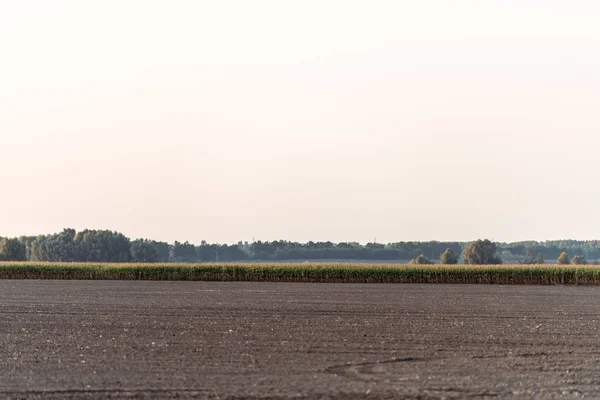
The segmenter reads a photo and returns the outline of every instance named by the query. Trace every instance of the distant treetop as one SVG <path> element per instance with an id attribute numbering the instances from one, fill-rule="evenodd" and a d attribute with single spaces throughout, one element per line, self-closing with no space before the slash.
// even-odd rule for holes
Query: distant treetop
<path id="1" fill-rule="evenodd" d="M 454 264 L 459 262 L 458 255 L 462 254 L 462 262 L 474 264 L 517 263 L 536 263 L 554 259 L 561 263 L 571 263 L 566 253 L 572 254 L 575 262 L 600 259 L 600 241 L 577 241 L 571 240 L 536 242 L 496 243 L 484 239 L 469 243 L 461 242 L 417 241 L 382 243 L 371 242 L 364 245 L 356 242 L 312 242 L 302 243 L 284 240 L 245 242 L 240 241 L 235 244 L 212 244 L 202 240 L 195 244 L 188 241 L 162 242 L 144 238 L 132 240 L 121 233 L 108 230 L 87 230 L 64 229 L 61 233 L 13 238 L 0 238 L 0 260 L 10 261 L 25 260 L 35 261 L 80 262 L 202 262 L 255 260 L 272 261 L 314 260 L 333 261 L 343 261 L 352 260 L 407 263 L 411 260 L 439 260 L 443 264 Z"/>

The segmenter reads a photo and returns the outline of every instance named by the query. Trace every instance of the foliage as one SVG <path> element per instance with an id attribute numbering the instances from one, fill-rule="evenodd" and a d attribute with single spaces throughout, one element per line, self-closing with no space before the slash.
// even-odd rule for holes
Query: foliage
<path id="1" fill-rule="evenodd" d="M 280 261 L 299 260 L 399 260 L 406 261 L 418 257 L 421 253 L 436 259 L 447 248 L 452 248 L 455 253 L 462 251 L 462 245 L 458 242 L 401 242 L 384 244 L 378 243 L 368 243 L 364 245 L 353 242 L 342 242 L 337 244 L 330 242 L 314 242 L 310 241 L 306 243 L 283 241 L 267 242 L 258 241 L 249 245 L 248 259 L 255 260 L 276 260 Z"/>
<path id="2" fill-rule="evenodd" d="M 132 262 L 143 263 L 150 263 L 158 261 L 158 254 L 156 249 L 152 242 L 147 240 L 141 239 L 132 242 L 130 247 L 131 259 Z"/>
<path id="3" fill-rule="evenodd" d="M 236 245 L 229 245 L 207 244 L 204 240 L 200 246 L 196 247 L 196 251 L 198 255 L 198 261 L 206 262 L 215 261 L 239 261 L 248 259 L 248 255 L 244 250 L 244 246 L 241 242 Z"/>
<path id="4" fill-rule="evenodd" d="M 152 245 L 156 252 L 157 256 L 157 262 L 169 262 L 170 258 L 171 249 L 171 245 L 165 242 L 160 242 L 152 240 L 148 241 Z"/>
<path id="5" fill-rule="evenodd" d="M 596 259 L 600 258 L 600 241 L 596 240 L 581 241 L 569 240 L 556 240 L 552 241 L 542 241 L 544 242 L 531 241 L 508 243 L 497 243 L 498 248 L 501 253 L 509 252 L 515 256 L 509 260 L 518 260 L 522 261 L 522 259 L 542 252 L 544 259 L 557 259 L 563 251 L 575 255 L 583 255 L 588 259 Z"/>
<path id="6" fill-rule="evenodd" d="M 121 233 L 104 230 L 85 230 L 77 233 L 74 229 L 64 229 L 61 233 L 44 236 L 39 236 L 31 243 L 31 261 L 48 261 L 71 262 L 79 261 L 92 262 L 128 262 L 131 260 L 130 247 L 130 240 Z"/>
<path id="7" fill-rule="evenodd" d="M 525 259 L 520 263 L 523 264 L 536 264 L 541 265 L 539 264 L 544 264 L 545 261 L 542 253 L 538 252 L 537 256 L 534 257 L 531 251 L 526 251 L 526 255 Z"/>
<path id="8" fill-rule="evenodd" d="M 86 230 L 77 232 L 73 229 L 66 229 L 59 233 L 44 235 L 19 237 L 18 241 L 25 246 L 26 260 L 33 261 L 77 262 L 185 262 L 246 261 L 250 260 L 271 261 L 311 260 L 318 261 L 358 260 L 407 262 L 422 255 L 431 260 L 439 258 L 442 262 L 442 255 L 449 249 L 458 257 L 471 244 L 460 242 L 418 242 L 368 243 L 363 245 L 355 242 L 312 242 L 302 243 L 284 240 L 247 242 L 240 242 L 231 245 L 223 244 L 212 244 L 202 241 L 199 245 L 188 242 L 176 242 L 172 244 L 145 239 L 131 240 L 120 233 L 106 230 Z M 510 243 L 493 243 L 505 262 L 510 263 L 536 264 L 542 260 L 557 259 L 563 251 L 590 260 L 600 259 L 600 241 L 559 240 L 540 242 L 531 241 Z M 500 262 L 500 258 L 495 255 L 490 262 Z M 154 247 L 155 256 L 149 248 Z"/>
<path id="9" fill-rule="evenodd" d="M 27 263 L 6 262 L 0 264 L 0 279 L 104 279 L 214 281 L 265 281 L 290 282 L 388 283 L 458 283 L 481 284 L 600 285 L 600 268 L 593 266 L 529 266 L 525 265 L 461 266 L 417 265 L 308 263 L 284 264 L 267 264 L 263 263 L 247 264 L 130 264 L 74 263 Z"/>
<path id="10" fill-rule="evenodd" d="M 409 264 L 414 265 L 420 265 L 433 264 L 433 262 L 428 259 L 422 254 L 417 257 L 413 259 L 409 262 Z"/>
<path id="11" fill-rule="evenodd" d="M 0 242 L 0 260 L 9 261 L 26 261 L 26 246 L 17 239 L 3 238 Z"/>
<path id="12" fill-rule="evenodd" d="M 566 252 L 562 252 L 558 258 L 557 260 L 557 264 L 562 265 L 566 265 L 570 264 L 570 261 L 568 256 Z"/>
<path id="13" fill-rule="evenodd" d="M 586 265 L 587 263 L 586 259 L 583 256 L 577 255 L 572 258 L 571 263 L 575 265 Z"/>
<path id="14" fill-rule="evenodd" d="M 105 230 L 85 230 L 76 234 L 74 239 L 74 243 L 78 251 L 79 259 L 83 261 L 92 262 L 129 262 L 131 257 L 130 250 L 130 240 L 121 233 Z"/>
<path id="15" fill-rule="evenodd" d="M 30 260 L 35 261 L 50 261 L 67 262 L 82 261 L 79 256 L 79 250 L 75 244 L 74 239 L 76 232 L 74 229 L 65 229 L 60 233 L 49 235 L 40 235 L 31 243 Z"/>
<path id="16" fill-rule="evenodd" d="M 198 255 L 195 246 L 191 244 L 187 241 L 182 243 L 175 241 L 171 249 L 171 259 L 176 262 L 194 262 L 198 260 Z"/>
<path id="17" fill-rule="evenodd" d="M 540 265 L 545 263 L 545 261 L 541 252 L 539 252 L 537 257 L 535 261 L 535 264 L 539 264 Z"/>
<path id="18" fill-rule="evenodd" d="M 463 253 L 463 262 L 466 264 L 482 265 L 493 264 L 501 264 L 502 260 L 496 256 L 496 245 L 487 239 L 483 240 L 480 239 L 469 244 Z"/>
<path id="19" fill-rule="evenodd" d="M 457 264 L 458 262 L 458 258 L 452 249 L 448 248 L 442 254 L 440 258 L 440 262 L 441 264 L 450 265 Z"/>

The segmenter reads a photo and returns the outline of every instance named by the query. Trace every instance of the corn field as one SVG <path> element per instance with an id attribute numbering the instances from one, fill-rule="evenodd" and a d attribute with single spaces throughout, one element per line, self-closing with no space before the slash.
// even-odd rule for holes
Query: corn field
<path id="1" fill-rule="evenodd" d="M 413 265 L 318 263 L 292 264 L 248 264 L 242 263 L 216 264 L 137 264 L 83 263 L 56 263 L 6 262 L 0 264 L 0 279 L 94 279 L 117 280 L 162 280 L 185 281 L 257 281 L 290 282 L 379 283 L 442 283 L 471 284 L 515 284 L 550 285 L 600 285 L 600 268 L 595 266 L 515 265 L 487 265 L 483 266 L 463 265 L 452 266 L 444 265 Z"/>

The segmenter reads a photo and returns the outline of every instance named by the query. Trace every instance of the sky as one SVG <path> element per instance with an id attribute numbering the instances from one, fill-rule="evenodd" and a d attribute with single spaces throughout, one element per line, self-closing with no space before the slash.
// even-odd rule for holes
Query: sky
<path id="1" fill-rule="evenodd" d="M 64 228 L 117 230 L 132 238 L 147 237 L 155 240 L 230 243 L 259 240 L 388 242 L 418 240 L 471 240 L 484 237 L 499 241 L 562 239 L 600 239 L 600 192 L 597 181 L 600 150 L 600 3 L 595 1 L 425 0 L 420 1 L 278 0 L 160 1 L 140 0 L 66 1 L 0 1 L 0 237 L 58 232 Z"/>

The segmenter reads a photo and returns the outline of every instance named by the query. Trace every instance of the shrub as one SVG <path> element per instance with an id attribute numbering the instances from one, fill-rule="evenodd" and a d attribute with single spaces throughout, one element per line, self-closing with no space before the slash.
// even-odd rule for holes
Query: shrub
<path id="1" fill-rule="evenodd" d="M 456 264 L 458 263 L 458 259 L 456 255 L 452 250 L 452 249 L 448 248 L 442 254 L 440 258 L 440 263 L 443 264 Z"/>
<path id="2" fill-rule="evenodd" d="M 570 261 L 568 256 L 566 252 L 562 252 L 558 258 L 557 260 L 557 264 L 560 265 L 566 265 L 570 264 Z"/>
<path id="3" fill-rule="evenodd" d="M 577 265 L 583 265 L 587 264 L 587 262 L 584 257 L 585 256 L 577 255 L 575 256 L 574 256 L 571 262 L 572 264 Z"/>
<path id="4" fill-rule="evenodd" d="M 408 263 L 410 264 L 433 264 L 433 262 L 428 259 L 423 255 L 422 254 L 417 257 L 413 259 Z"/>

